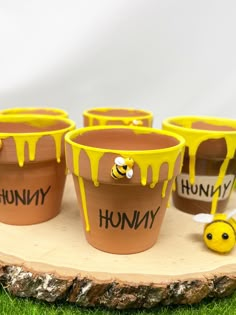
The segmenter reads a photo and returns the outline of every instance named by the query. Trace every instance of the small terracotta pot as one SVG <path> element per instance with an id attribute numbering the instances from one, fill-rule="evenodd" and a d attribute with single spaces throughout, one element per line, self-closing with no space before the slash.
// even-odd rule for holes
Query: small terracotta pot
<path id="1" fill-rule="evenodd" d="M 41 115 L 59 116 L 61 117 L 68 118 L 68 114 L 65 110 L 57 108 L 52 108 L 34 107 L 23 107 L 21 108 L 10 108 L 4 109 L 0 111 L 0 114 L 5 115 L 17 115 L 21 114 L 25 115 L 27 114 L 36 115 L 34 114 Z"/>
<path id="2" fill-rule="evenodd" d="M 151 128 L 141 127 L 109 126 L 95 126 L 82 128 L 66 134 L 66 159 L 69 170 L 73 173 L 74 183 L 87 241 L 93 246 L 103 251 L 120 254 L 129 254 L 143 251 L 153 246 L 157 240 L 160 228 L 164 217 L 174 178 L 180 171 L 183 154 L 184 139 L 172 133 Z M 131 167 L 128 161 L 133 161 Z"/>
<path id="3" fill-rule="evenodd" d="M 173 197 L 174 205 L 179 209 L 191 214 L 204 213 L 224 212 L 229 199 L 236 173 L 236 161 L 235 157 L 236 141 L 236 120 L 209 117 L 185 116 L 181 117 L 166 118 L 163 123 L 163 129 L 174 132 L 184 137 L 186 141 L 186 147 L 182 172 L 176 179 L 176 189 L 173 193 Z"/>
<path id="4" fill-rule="evenodd" d="M 153 115 L 151 112 L 144 110 L 129 108 L 92 108 L 83 112 L 84 126 L 108 125 L 124 125 L 128 126 L 131 125 L 135 126 L 152 127 L 153 119 Z"/>
<path id="5" fill-rule="evenodd" d="M 57 117 L 38 115 L 0 115 L 0 216 L 0 221 L 4 223 L 16 225 L 25 225 L 38 223 L 49 220 L 57 215 L 60 210 L 66 175 L 66 170 L 64 146 L 64 137 L 65 133 L 75 128 L 74 122 L 68 119 Z"/>

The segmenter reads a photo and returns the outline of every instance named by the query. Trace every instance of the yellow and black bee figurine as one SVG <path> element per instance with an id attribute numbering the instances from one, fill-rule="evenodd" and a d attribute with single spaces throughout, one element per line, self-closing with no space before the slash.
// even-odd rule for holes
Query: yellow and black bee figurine
<path id="1" fill-rule="evenodd" d="M 236 213 L 236 209 L 227 214 L 222 213 L 216 214 L 209 214 L 201 213 L 194 216 L 193 218 L 196 222 L 205 223 L 204 232 L 203 238 L 205 243 L 208 248 L 219 253 L 227 253 L 231 251 L 234 247 L 236 242 L 236 220 L 232 218 Z"/>
<path id="2" fill-rule="evenodd" d="M 133 170 L 132 168 L 134 164 L 134 160 L 131 158 L 116 157 L 114 163 L 115 161 L 115 163 L 111 170 L 111 174 L 112 178 L 116 179 L 120 179 L 125 177 L 129 179 L 132 178 L 133 174 Z"/>

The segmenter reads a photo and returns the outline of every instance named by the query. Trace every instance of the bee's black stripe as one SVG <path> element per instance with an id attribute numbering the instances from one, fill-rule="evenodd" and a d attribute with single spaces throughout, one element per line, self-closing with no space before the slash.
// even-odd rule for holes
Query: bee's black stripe
<path id="1" fill-rule="evenodd" d="M 116 164 L 116 169 L 118 173 L 122 176 L 125 176 L 126 172 L 122 173 L 117 165 Z"/>
<path id="2" fill-rule="evenodd" d="M 118 179 L 118 178 L 114 173 L 112 169 L 112 177 L 116 179 Z"/>

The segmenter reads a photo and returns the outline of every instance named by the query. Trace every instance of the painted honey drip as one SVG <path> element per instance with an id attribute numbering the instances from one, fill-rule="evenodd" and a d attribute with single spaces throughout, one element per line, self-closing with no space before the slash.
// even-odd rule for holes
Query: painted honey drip
<path id="1" fill-rule="evenodd" d="M 28 146 L 28 152 L 29 156 L 28 157 L 29 161 L 34 161 L 36 157 L 36 152 L 37 144 L 40 138 L 47 136 L 52 137 L 55 145 L 55 158 L 59 164 L 61 160 L 61 153 L 62 149 L 61 146 L 62 138 L 66 132 L 74 128 L 75 124 L 69 120 L 65 120 L 69 122 L 67 128 L 60 129 L 56 131 L 47 131 L 27 133 L 0 133 L 0 138 L 2 139 L 13 138 L 15 145 L 17 159 L 19 167 L 23 167 L 25 162 L 25 147 Z M 36 127 L 41 126 L 46 126 L 44 127 L 50 126 L 55 123 L 55 119 L 38 119 L 38 115 L 36 116 L 27 116 L 21 115 L 23 116 L 15 116 L 18 117 L 13 119 L 20 123 L 27 123 L 28 125 Z M 3 122 L 6 121 L 6 122 L 10 121 L 11 123 L 11 118 L 5 116 Z"/>
<path id="2" fill-rule="evenodd" d="M 53 134 L 52 136 L 54 140 L 56 151 L 56 159 L 59 164 L 61 160 L 60 161 L 61 155 L 61 141 L 62 137 L 61 134 Z"/>
<path id="3" fill-rule="evenodd" d="M 168 184 L 168 180 L 166 180 L 163 182 L 162 193 L 162 198 L 165 198 L 167 188 Z"/>
<path id="4" fill-rule="evenodd" d="M 217 207 L 219 195 L 219 191 L 215 188 L 221 186 L 227 170 L 229 162 L 234 156 L 236 147 L 235 143 L 236 139 L 236 125 L 234 126 L 235 130 L 233 133 L 221 131 L 214 130 L 213 133 L 211 129 L 206 135 L 206 129 L 204 135 L 201 134 L 202 129 L 191 129 L 192 125 L 195 121 L 199 121 L 198 117 L 187 120 L 179 120 L 179 125 L 177 128 L 175 125 L 169 124 L 166 129 L 176 132 L 185 138 L 187 147 L 189 148 L 189 180 L 191 184 L 195 184 L 195 174 L 196 154 L 199 147 L 201 143 L 207 140 L 212 139 L 219 139 L 224 138 L 226 142 L 227 149 L 227 153 L 225 158 L 221 166 L 214 188 L 216 191 L 212 199 L 211 210 L 211 214 L 215 214 Z M 224 125 L 228 126 L 227 120 L 211 120 L 209 122 L 206 118 L 207 123 L 220 126 Z M 189 128 L 192 132 L 187 132 L 185 128 Z M 165 122 L 163 125 L 165 126 Z"/>
<path id="5" fill-rule="evenodd" d="M 80 190 L 82 203 L 83 210 L 85 223 L 85 229 L 88 233 L 90 231 L 90 227 L 88 215 L 87 205 L 86 198 L 86 194 L 84 184 L 83 178 L 80 175 L 78 178 Z"/>
<path id="6" fill-rule="evenodd" d="M 14 141 L 16 146 L 16 153 L 19 166 L 22 167 L 24 166 L 25 158 L 25 146 L 26 142 L 28 144 L 29 158 L 30 162 L 35 160 L 36 148 L 38 140 L 44 136 L 40 135 L 28 136 L 24 135 L 24 137 L 18 136 L 13 136 Z M 55 144 L 56 152 L 56 159 L 58 163 L 60 162 L 61 150 L 61 141 L 62 135 L 60 134 L 56 134 L 58 135 L 51 135 L 54 140 Z M 3 137 L 6 138 L 8 137 Z"/>
<path id="7" fill-rule="evenodd" d="M 128 156 L 132 156 L 136 164 L 139 166 L 140 170 L 141 178 L 140 182 L 143 186 L 147 185 L 147 178 L 148 168 L 151 167 L 152 171 L 152 181 L 149 188 L 154 188 L 158 181 L 159 177 L 159 171 L 162 164 L 167 163 L 169 167 L 168 168 L 168 176 L 167 180 L 169 180 L 173 177 L 174 171 L 174 161 L 176 161 L 178 157 L 180 152 L 176 150 L 172 152 L 171 151 L 167 153 L 162 156 L 157 153 L 155 154 L 145 155 L 145 159 L 142 154 L 135 153 L 135 151 L 129 152 L 127 150 L 126 155 Z M 100 151 L 92 150 L 87 150 L 83 148 L 87 155 L 90 161 L 91 173 L 92 180 L 95 186 L 99 186 L 98 175 L 99 166 L 99 162 L 101 158 L 107 151 L 108 154 L 111 150 L 104 150 L 104 152 Z M 79 157 L 81 149 L 77 147 L 72 147 L 73 157 L 73 169 L 75 175 L 80 176 L 79 167 Z M 123 151 L 116 151 L 118 156 L 122 156 Z M 165 195 L 165 189 L 163 189 L 163 195 Z"/>

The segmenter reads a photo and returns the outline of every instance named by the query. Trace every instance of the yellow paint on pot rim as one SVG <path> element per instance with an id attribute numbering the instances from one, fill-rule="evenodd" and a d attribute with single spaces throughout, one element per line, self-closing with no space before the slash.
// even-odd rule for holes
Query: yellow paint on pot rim
<path id="1" fill-rule="evenodd" d="M 75 124 L 72 120 L 65 118 L 56 116 L 40 115 L 0 115 L 0 139 L 3 140 L 12 137 L 14 140 L 16 147 L 16 152 L 19 166 L 23 167 L 25 159 L 25 144 L 28 143 L 29 153 L 29 160 L 32 161 L 35 159 L 36 147 L 39 139 L 44 136 L 51 136 L 55 143 L 56 152 L 55 153 L 55 157 L 58 163 L 60 162 L 61 152 L 61 139 L 64 134 L 69 131 L 75 128 Z M 1 123 L 20 123 L 39 128 L 44 128 L 43 131 L 27 132 L 1 132 Z M 46 130 L 44 129 L 48 127 L 53 125 L 59 122 L 64 122 L 69 126 L 55 130 Z"/>
<path id="2" fill-rule="evenodd" d="M 147 173 L 149 165 L 152 169 L 153 173 L 152 188 L 158 182 L 158 178 L 160 166 L 164 163 L 168 163 L 169 167 L 169 172 L 168 179 L 172 178 L 174 170 L 174 162 L 184 147 L 185 142 L 184 138 L 176 134 L 167 131 L 146 127 L 133 127 L 119 126 L 100 126 L 86 127 L 74 130 L 66 134 L 65 141 L 71 145 L 73 153 L 73 164 L 74 162 L 73 170 L 75 175 L 79 176 L 78 158 L 81 150 L 85 151 L 90 160 L 91 169 L 92 179 L 95 184 L 99 182 L 97 177 L 100 158 L 106 153 L 113 153 L 118 155 L 116 156 L 131 157 L 140 168 L 141 172 L 141 185 L 147 185 Z M 78 136 L 90 131 L 111 130 L 120 129 L 126 129 L 138 134 L 145 134 L 152 133 L 169 136 L 176 139 L 179 143 L 177 145 L 161 149 L 133 150 L 107 149 L 83 145 L 72 141 Z"/>

